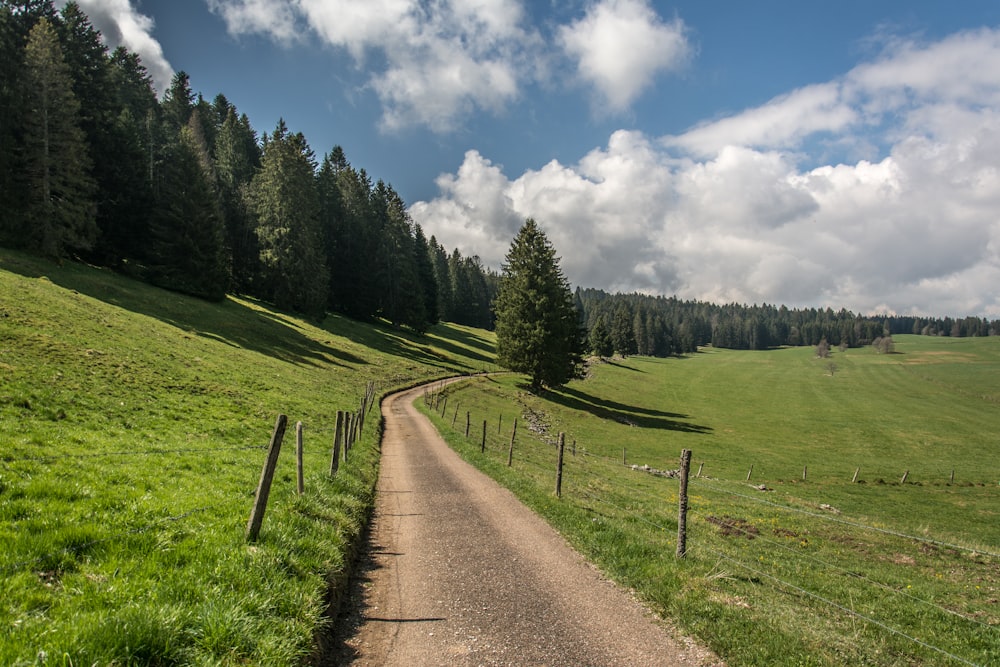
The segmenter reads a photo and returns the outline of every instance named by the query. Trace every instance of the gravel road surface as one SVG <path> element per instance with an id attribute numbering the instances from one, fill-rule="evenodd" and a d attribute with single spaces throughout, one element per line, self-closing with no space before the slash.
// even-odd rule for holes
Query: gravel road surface
<path id="1" fill-rule="evenodd" d="M 721 665 L 713 654 L 669 629 L 625 591 L 610 582 L 580 556 L 556 532 L 499 485 L 460 459 L 443 441 L 432 426 L 412 405 L 423 391 L 422 387 L 385 398 L 381 409 L 386 421 L 376 509 L 367 558 L 361 567 L 335 633 L 335 664 L 420 666 L 443 665 L 582 666 Z"/>

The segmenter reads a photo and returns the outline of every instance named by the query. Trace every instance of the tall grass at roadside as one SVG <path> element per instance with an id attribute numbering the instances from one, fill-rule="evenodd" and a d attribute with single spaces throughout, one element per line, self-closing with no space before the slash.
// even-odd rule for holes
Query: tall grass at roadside
<path id="1" fill-rule="evenodd" d="M 334 315 L 312 323 L 239 297 L 213 305 L 79 265 L 57 266 L 12 252 L 0 251 L 0 664 L 299 664 L 316 653 L 329 596 L 337 590 L 371 509 L 378 462 L 378 412 L 369 415 L 362 437 L 333 480 L 328 473 L 336 410 L 357 410 L 367 382 L 374 381 L 381 392 L 437 377 L 491 368 L 491 341 L 481 331 L 441 325 L 422 338 L 382 325 L 364 325 Z M 296 496 L 293 428 L 286 438 L 259 541 L 249 545 L 243 535 L 271 431 L 279 412 L 304 424 L 306 494 Z"/>
<path id="2" fill-rule="evenodd" d="M 877 355 L 869 349 L 834 353 L 835 374 L 808 349 L 743 352 L 712 350 L 683 359 L 635 358 L 592 367 L 590 378 L 538 397 L 527 392 L 519 376 L 480 378 L 447 388 L 448 415 L 423 406 L 462 455 L 516 492 L 596 564 L 735 665 L 829 665 L 992 664 L 1000 662 L 1000 524 L 997 520 L 1000 472 L 994 435 L 1000 426 L 1000 339 L 957 340 L 901 337 L 896 355 Z M 621 465 L 623 448 L 629 463 L 673 470 L 682 448 L 693 450 L 687 559 L 676 560 L 677 482 Z M 553 496 L 556 456 L 552 443 L 560 430 L 567 434 L 561 500 Z M 473 425 L 489 420 L 487 453 L 480 454 L 481 426 L 464 438 L 464 414 L 469 410 Z M 511 421 L 519 419 L 513 467 L 506 467 Z M 459 405 L 459 428 L 451 428 L 452 409 Z M 506 426 L 496 433 L 500 413 Z"/>

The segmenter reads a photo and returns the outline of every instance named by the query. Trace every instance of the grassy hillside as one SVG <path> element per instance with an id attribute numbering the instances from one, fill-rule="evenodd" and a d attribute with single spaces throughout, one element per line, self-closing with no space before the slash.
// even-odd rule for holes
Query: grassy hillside
<path id="1" fill-rule="evenodd" d="M 218 305 L 188 298 L 80 265 L 58 266 L 0 249 L 0 664 L 297 664 L 315 652 L 328 590 L 337 584 L 370 508 L 377 467 L 377 407 L 367 420 L 363 437 L 333 480 L 328 473 L 336 410 L 356 410 L 369 380 L 382 392 L 432 378 L 492 368 L 492 341 L 480 331 L 441 325 L 422 338 L 333 316 L 311 323 L 237 297 Z M 296 496 L 293 427 L 286 437 L 259 542 L 249 545 L 243 536 L 267 445 L 278 413 L 304 425 L 305 495 Z"/>
<path id="2" fill-rule="evenodd" d="M 904 336 L 897 340 L 897 354 L 879 355 L 870 349 L 835 351 L 831 360 L 820 360 L 807 348 L 749 352 L 708 349 L 683 359 L 634 358 L 593 367 L 589 378 L 538 398 L 526 392 L 519 376 L 479 378 L 445 389 L 447 398 L 426 407 L 458 451 L 521 495 L 611 576 L 636 589 L 652 605 L 709 644 L 732 665 L 825 665 L 1000 664 L 1000 384 L 1000 338 L 957 339 Z M 687 558 L 676 560 L 678 482 L 622 466 L 623 451 L 628 463 L 673 470 L 684 447 L 693 450 Z M 567 448 L 560 501 L 554 497 L 556 433 L 565 431 Z M 513 417 L 520 419 L 512 468 L 506 466 Z M 483 419 L 489 422 L 486 454 L 480 453 Z M 474 427 L 468 440 L 463 436 L 466 411 Z"/>

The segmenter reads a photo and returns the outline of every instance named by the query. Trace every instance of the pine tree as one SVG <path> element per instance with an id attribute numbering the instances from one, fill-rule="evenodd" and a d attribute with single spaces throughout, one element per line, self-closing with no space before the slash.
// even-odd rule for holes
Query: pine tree
<path id="1" fill-rule="evenodd" d="M 435 324 L 439 321 L 438 287 L 432 255 L 432 250 L 420 225 L 414 224 L 414 244 L 415 262 L 418 282 L 422 298 L 425 317 L 426 327 Z"/>
<path id="2" fill-rule="evenodd" d="M 321 315 L 326 310 L 328 283 L 327 265 L 323 250 L 319 218 L 320 210 L 315 178 L 315 163 L 313 154 L 302 134 L 290 134 L 282 119 L 265 144 L 260 169 L 253 179 L 249 191 L 250 204 L 257 221 L 256 228 L 263 274 L 260 291 L 278 307 L 316 316 Z"/>
<path id="3" fill-rule="evenodd" d="M 260 162 L 260 151 L 255 133 L 246 115 L 238 116 L 234 107 L 229 107 L 215 139 L 213 154 L 215 171 L 227 236 L 226 244 L 231 258 L 231 273 L 232 289 L 245 294 L 252 289 L 259 270 L 259 250 L 252 216 L 248 210 L 246 191 Z"/>
<path id="4" fill-rule="evenodd" d="M 29 248 L 49 256 L 58 257 L 91 248 L 97 235 L 94 198 L 96 186 L 90 172 L 91 164 L 85 137 L 80 127 L 80 105 L 72 90 L 72 80 L 69 69 L 63 58 L 57 35 L 49 21 L 43 18 L 32 28 L 25 50 L 25 92 L 26 111 L 23 141 L 23 176 L 26 188 L 26 240 Z"/>
<path id="5" fill-rule="evenodd" d="M 533 219 L 529 218 L 517 234 L 506 257 L 495 304 L 498 363 L 512 370 L 529 374 L 533 391 L 538 391 L 544 386 L 553 387 L 562 385 L 576 376 L 582 347 L 582 338 L 570 285 L 559 267 L 554 248 Z"/>
<path id="6" fill-rule="evenodd" d="M 151 223 L 151 236 L 148 252 L 149 280 L 162 287 L 213 300 L 221 300 L 227 291 L 229 271 L 228 260 L 224 245 L 224 224 L 208 163 L 209 158 L 196 119 L 192 117 L 192 122 L 180 132 L 178 141 L 169 148 L 162 168 L 160 192 Z"/>

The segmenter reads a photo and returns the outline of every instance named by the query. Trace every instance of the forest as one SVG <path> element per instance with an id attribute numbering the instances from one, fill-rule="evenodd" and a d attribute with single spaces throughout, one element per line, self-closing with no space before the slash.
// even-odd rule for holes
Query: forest
<path id="1" fill-rule="evenodd" d="M 441 320 L 487 328 L 492 326 L 491 304 L 498 278 L 477 259 L 448 251 L 410 219 L 404 202 L 391 185 L 350 164 L 342 149 L 335 145 L 319 160 L 304 135 L 290 130 L 281 119 L 270 133 L 259 135 L 244 115 L 221 92 L 210 101 L 191 89 L 189 74 L 179 71 L 160 100 L 138 55 L 120 46 L 110 53 L 86 14 L 72 1 L 58 11 L 51 0 L 1 0 L 0 5 L 0 211 L 0 244 L 60 260 L 75 260 L 110 268 L 162 287 L 213 300 L 235 293 L 262 299 L 284 309 L 315 316 L 334 310 L 363 321 L 379 318 L 420 331 Z"/>
<path id="2" fill-rule="evenodd" d="M 404 201 L 391 185 L 352 165 L 338 145 L 318 158 L 303 134 L 294 132 L 280 119 L 271 133 L 259 133 L 221 92 L 210 101 L 192 90 L 188 73 L 178 71 L 160 99 L 138 55 L 120 46 L 110 52 L 84 12 L 72 1 L 58 11 L 51 0 L 0 0 L 0 245 L 29 252 L 108 268 L 162 287 L 216 301 L 231 293 L 262 299 L 278 307 L 316 317 L 336 311 L 361 320 L 381 319 L 422 332 L 440 320 L 492 329 L 499 275 L 475 257 L 448 250 L 411 220 Z M 754 350 L 790 345 L 860 346 L 896 333 L 954 336 L 985 336 L 1000 333 L 1000 321 L 885 315 L 872 316 L 828 309 L 797 309 L 768 305 L 715 304 L 639 294 L 609 294 L 597 289 L 576 289 L 576 301 L 590 352 L 666 356 L 691 353 L 701 345 Z"/>

